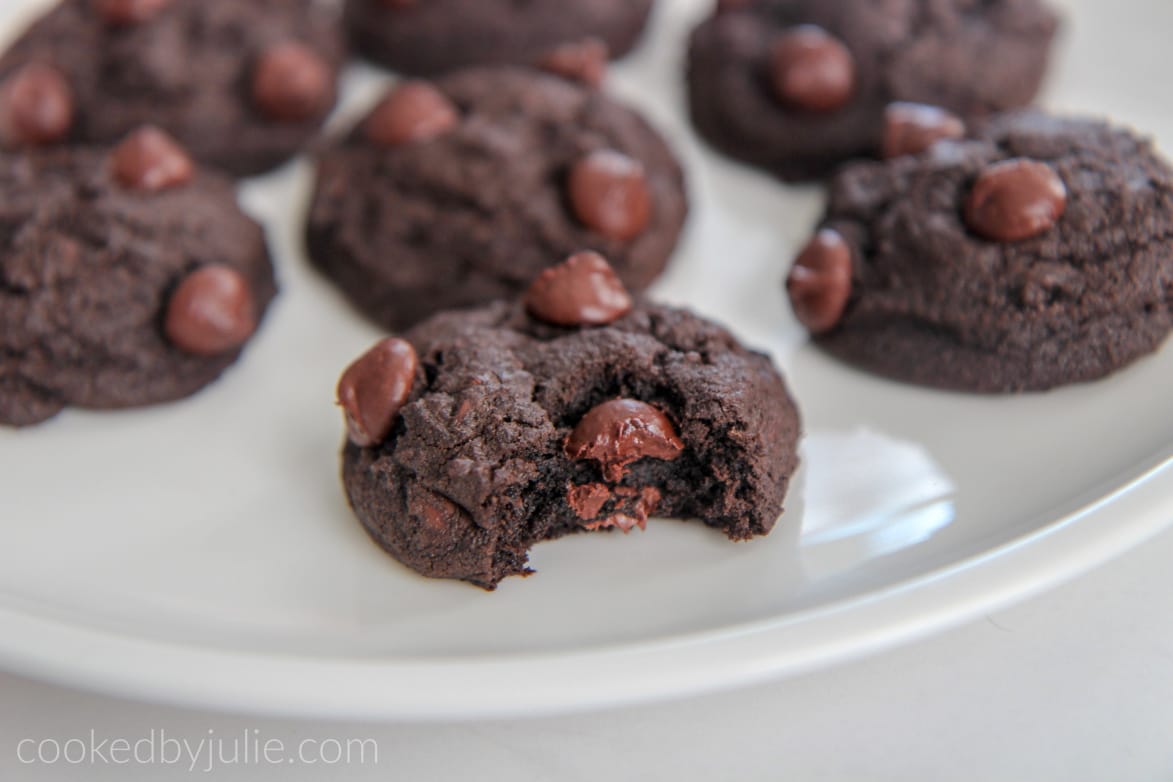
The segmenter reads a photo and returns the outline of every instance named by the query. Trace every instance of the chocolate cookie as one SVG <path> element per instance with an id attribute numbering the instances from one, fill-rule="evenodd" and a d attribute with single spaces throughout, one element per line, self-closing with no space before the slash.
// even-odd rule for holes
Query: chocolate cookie
<path id="1" fill-rule="evenodd" d="M 238 175 L 259 174 L 295 155 L 316 132 L 335 101 L 335 82 L 344 52 L 336 13 L 315 0 L 64 0 L 36 22 L 0 59 L 0 145 L 9 148 L 65 141 L 112 144 L 140 125 L 155 124 L 179 139 L 198 161 Z"/>
<path id="2" fill-rule="evenodd" d="M 345 7 L 346 25 L 355 48 L 367 57 L 402 72 L 415 75 L 432 75 L 473 65 L 532 64 L 557 46 L 587 38 L 602 40 L 614 56 L 622 56 L 634 47 L 644 29 L 654 0 L 529 0 L 521 4 L 513 0 L 347 0 Z"/>
<path id="3" fill-rule="evenodd" d="M 822 231 L 801 254 L 788 280 L 796 315 L 815 333 L 818 345 L 849 362 L 898 379 L 942 388 L 988 392 L 1036 390 L 1103 377 L 1158 348 L 1173 326 L 1173 170 L 1144 140 L 1099 121 L 1055 118 L 1035 113 L 1018 113 L 995 119 L 969 140 L 940 142 L 924 154 L 849 166 L 834 179 Z"/>
<path id="4" fill-rule="evenodd" d="M 6 238 L 0 250 L 0 425 L 27 426 L 46 420 L 67 406 L 102 409 L 142 406 L 187 397 L 217 378 L 238 356 L 275 293 L 273 273 L 260 227 L 238 210 L 233 183 L 219 175 L 198 171 L 185 151 L 159 130 L 148 128 L 136 132 L 113 151 L 79 148 L 0 154 L 0 221 Z"/>
<path id="5" fill-rule="evenodd" d="M 661 137 L 639 116 L 589 87 L 539 72 L 515 68 L 483 68 L 454 73 L 433 84 L 411 80 L 394 89 L 350 137 L 322 153 L 307 233 L 309 253 L 315 264 L 368 316 L 391 329 L 405 328 L 442 309 L 474 305 L 518 293 L 553 260 L 585 248 L 606 253 L 624 282 L 635 291 L 644 289 L 661 273 L 675 246 L 688 210 L 682 170 Z"/>
<path id="6" fill-rule="evenodd" d="M 649 516 L 700 519 L 737 541 L 768 533 L 780 515 L 789 478 L 796 468 L 800 420 L 783 382 L 767 357 L 744 349 L 726 330 L 685 311 L 632 300 L 601 256 L 585 252 L 543 273 L 523 301 L 499 301 L 478 309 L 440 314 L 399 338 L 386 339 L 348 368 L 339 385 L 339 402 L 345 411 L 350 436 L 343 455 L 343 481 L 355 512 L 376 541 L 402 563 L 429 577 L 462 579 L 492 590 L 506 576 L 527 574 L 527 552 L 533 544 L 583 530 L 643 527 Z"/>
<path id="7" fill-rule="evenodd" d="M 888 124 L 903 120 L 885 116 L 892 103 L 928 104 L 969 119 L 1030 104 L 1041 84 L 1058 19 L 1038 0 L 762 0 L 720 0 L 714 13 L 692 35 L 688 73 L 691 113 L 696 127 L 714 146 L 728 154 L 789 179 L 821 178 L 845 160 L 884 154 Z M 959 135 L 958 118 L 938 118 L 938 135 Z"/>

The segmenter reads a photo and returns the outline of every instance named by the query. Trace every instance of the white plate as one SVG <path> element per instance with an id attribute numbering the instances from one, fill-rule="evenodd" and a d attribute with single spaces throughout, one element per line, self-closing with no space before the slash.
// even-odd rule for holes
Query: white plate
<path id="1" fill-rule="evenodd" d="M 372 545 L 346 508 L 337 477 L 340 422 L 331 402 L 337 372 L 378 334 L 349 313 L 336 293 L 307 270 L 296 241 L 310 174 L 303 163 L 245 187 L 244 204 L 271 226 L 285 292 L 243 363 L 196 399 L 158 409 L 114 414 L 68 412 L 44 427 L 0 434 L 0 663 L 16 671 L 113 693 L 212 707 L 319 716 L 447 718 L 556 712 L 692 693 L 793 673 L 864 654 L 973 616 L 1084 570 L 1153 534 L 1173 518 L 1173 348 L 1109 380 L 1044 395 L 994 399 L 932 392 L 860 375 L 811 350 L 785 308 L 779 282 L 793 250 L 807 237 L 820 209 L 818 190 L 789 188 L 703 152 L 682 118 L 679 73 L 683 36 L 704 3 L 665 0 L 653 37 L 615 76 L 615 89 L 641 104 L 672 137 L 691 168 L 695 213 L 681 253 L 658 294 L 729 322 L 748 341 L 771 349 L 788 373 L 806 416 L 805 467 L 795 482 L 786 517 L 769 539 L 739 546 L 696 524 L 655 522 L 645 534 L 584 536 L 540 546 L 533 556 L 537 577 L 510 580 L 496 593 L 415 577 Z M 1055 104 L 1109 109 L 1173 143 L 1173 115 L 1150 98 L 1164 94 L 1163 36 L 1173 25 L 1170 3 L 1107 4 L 1070 2 L 1076 25 L 1071 47 L 1057 65 Z M 349 77 L 350 115 L 373 97 L 379 78 L 362 70 Z M 9 0 L 3 13 L 8 22 L 39 3 Z"/>

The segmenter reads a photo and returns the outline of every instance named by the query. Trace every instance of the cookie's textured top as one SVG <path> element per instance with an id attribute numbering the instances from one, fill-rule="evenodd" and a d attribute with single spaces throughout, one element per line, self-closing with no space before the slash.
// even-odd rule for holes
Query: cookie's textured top
<path id="1" fill-rule="evenodd" d="M 1173 317 L 1173 172 L 1145 140 L 1097 121 L 1053 118 L 1033 112 L 1000 117 L 967 141 L 939 143 L 924 155 L 850 166 L 834 180 L 819 250 L 807 255 L 807 269 L 834 267 L 826 237 L 846 242 L 853 265 L 843 314 L 819 328 L 821 345 L 847 359 L 885 374 L 928 385 L 983 391 L 1038 389 L 1101 377 L 1153 349 L 1168 335 Z M 819 292 L 806 287 L 800 314 L 822 314 L 839 296 L 824 274 Z"/>
<path id="2" fill-rule="evenodd" d="M 1057 21 L 1039 0 L 745 0 L 719 3 L 718 11 L 693 33 L 689 73 L 692 114 L 700 130 L 719 148 L 791 179 L 823 176 L 844 159 L 879 155 L 884 144 L 885 107 L 897 101 L 931 104 L 970 118 L 1029 104 L 1039 88 Z"/>
<path id="3" fill-rule="evenodd" d="M 237 209 L 233 184 L 217 175 L 193 171 L 153 134 L 139 135 L 113 153 L 85 148 L 17 154 L 0 153 L 0 222 L 5 240 L 0 248 L 0 424 L 27 425 L 46 419 L 67 405 L 118 409 L 185 397 L 217 377 L 236 357 L 276 291 L 261 229 Z"/>
<path id="4" fill-rule="evenodd" d="M 415 370 L 410 395 L 384 441 L 371 447 L 359 447 L 369 429 L 353 427 L 344 457 L 344 480 L 355 512 L 379 542 L 404 563 L 429 576 L 459 578 L 492 588 L 504 577 L 526 572 L 527 551 L 532 544 L 583 529 L 642 526 L 647 517 L 700 518 L 738 541 L 769 532 L 779 516 L 787 483 L 797 464 L 798 414 L 769 358 L 746 350 L 725 330 L 688 312 L 639 302 L 628 314 L 616 311 L 608 325 L 577 328 L 552 326 L 528 314 L 522 302 L 498 302 L 480 309 L 439 315 L 406 334 L 419 362 L 398 360 L 404 346 L 391 339 L 349 370 L 340 389 L 352 423 L 364 409 L 381 420 L 385 405 L 353 409 L 346 400 L 392 398 L 369 393 L 377 387 L 400 388 L 407 367 Z M 589 275 L 597 272 L 581 262 L 567 273 Z"/>
<path id="5" fill-rule="evenodd" d="M 408 74 L 429 75 L 473 65 L 508 64 L 532 64 L 556 46 L 589 37 L 602 40 L 616 58 L 626 53 L 636 44 L 649 16 L 654 0 L 500 0 L 346 0 L 346 21 L 353 42 L 364 55 Z"/>
<path id="6" fill-rule="evenodd" d="M 29 29 L 0 60 L 0 114 L 5 114 L 10 84 L 18 84 L 28 65 L 53 69 L 64 79 L 74 111 L 63 137 L 72 141 L 114 143 L 140 124 L 157 124 L 179 139 L 198 160 L 240 175 L 265 171 L 294 154 L 312 136 L 335 100 L 334 80 L 344 54 L 335 12 L 318 0 L 156 0 L 152 2 L 103 2 L 99 0 L 64 0 Z M 23 144 L 22 134 L 0 133 L 9 148 Z"/>
<path id="7" fill-rule="evenodd" d="M 435 83 L 407 82 L 391 94 L 349 139 L 325 151 L 320 158 L 319 181 L 309 217 L 308 240 L 311 257 L 367 315 L 390 328 L 404 328 L 440 310 L 477 304 L 520 293 L 540 271 L 572 253 L 591 248 L 605 254 L 628 287 L 641 291 L 659 275 L 675 247 L 687 210 L 682 170 L 663 140 L 642 118 L 594 89 L 529 69 L 486 68 L 459 72 Z"/>

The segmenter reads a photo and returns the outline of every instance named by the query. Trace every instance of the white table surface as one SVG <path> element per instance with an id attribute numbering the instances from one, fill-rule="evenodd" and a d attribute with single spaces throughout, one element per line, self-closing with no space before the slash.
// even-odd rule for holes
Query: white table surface
<path id="1" fill-rule="evenodd" d="M 228 780 L 545 780 L 861 780 L 1146 781 L 1173 780 L 1173 532 L 1169 532 L 1102 568 L 1038 598 L 940 636 L 849 665 L 755 689 L 631 709 L 532 721 L 446 725 L 306 723 L 197 712 L 126 702 L 0 674 L 0 780 L 164 780 L 202 776 Z M 218 737 L 254 731 L 294 746 L 304 740 L 374 739 L 379 762 L 329 767 L 296 764 L 220 766 L 213 774 L 192 774 L 181 766 L 23 765 L 16 754 L 20 740 L 88 738 L 91 728 L 101 737 L 136 739 L 156 732 L 197 741 L 213 730 Z"/>

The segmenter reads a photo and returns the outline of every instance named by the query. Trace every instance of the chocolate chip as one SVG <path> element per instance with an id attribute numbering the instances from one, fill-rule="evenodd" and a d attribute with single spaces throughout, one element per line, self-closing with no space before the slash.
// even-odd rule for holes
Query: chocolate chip
<path id="1" fill-rule="evenodd" d="M 567 493 L 567 501 L 581 521 L 591 521 L 597 518 L 607 503 L 613 499 L 612 491 L 604 484 L 600 483 L 590 483 L 579 485 L 569 485 Z"/>
<path id="2" fill-rule="evenodd" d="M 388 338 L 378 343 L 346 369 L 337 387 L 337 399 L 344 412 L 350 440 L 359 447 L 372 447 L 384 441 L 391 431 L 399 413 L 410 397 L 419 364 L 417 354 L 412 344 L 400 338 Z"/>
<path id="3" fill-rule="evenodd" d="M 210 265 L 198 269 L 183 280 L 170 298 L 165 319 L 165 334 L 175 346 L 188 353 L 200 356 L 215 356 L 240 348 L 255 331 L 257 324 L 255 303 L 250 284 L 242 274 L 234 269 L 223 265 Z"/>
<path id="4" fill-rule="evenodd" d="M 397 10 L 401 10 L 414 7 L 417 5 L 417 0 L 378 0 L 381 5 L 387 8 Z"/>
<path id="5" fill-rule="evenodd" d="M 333 102 L 334 94 L 332 69 L 321 56 L 305 45 L 293 41 L 271 47 L 259 59 L 254 69 L 252 90 L 254 103 L 267 118 L 282 122 L 301 122 L 325 115 Z"/>
<path id="6" fill-rule="evenodd" d="M 422 531 L 440 537 L 452 536 L 454 530 L 466 525 L 469 521 L 467 513 L 448 498 L 412 483 L 408 490 L 408 511 L 411 517 L 422 525 Z"/>
<path id="7" fill-rule="evenodd" d="M 0 137 L 6 145 L 46 145 L 62 140 L 67 136 L 73 123 L 74 105 L 72 89 L 62 73 L 54 67 L 38 63 L 32 63 L 22 67 L 9 77 L 0 88 Z"/>
<path id="8" fill-rule="evenodd" d="M 628 399 L 617 399 L 596 406 L 583 417 L 565 441 L 565 452 L 571 459 L 584 459 L 597 462 L 608 481 L 620 481 L 626 474 L 628 465 L 645 458 L 652 458 L 670 461 L 679 457 L 684 447 L 671 422 L 660 410 L 644 402 Z"/>
<path id="9" fill-rule="evenodd" d="M 1067 189 L 1058 174 L 1048 164 L 1023 158 L 1017 158 L 1000 162 L 986 168 L 976 180 L 965 205 L 965 219 L 971 230 L 988 239 L 1004 242 L 1016 242 L 1037 236 L 1051 229 L 1064 214 L 1067 202 Z"/>
<path id="10" fill-rule="evenodd" d="M 652 207 L 651 196 L 642 164 L 626 155 L 614 150 L 607 149 L 594 152 L 579 160 L 571 170 L 568 183 L 570 202 L 579 220 L 589 228 L 614 241 L 626 242 L 640 235 L 650 223 Z"/>
<path id="11" fill-rule="evenodd" d="M 583 529 L 592 530 L 617 528 L 626 533 L 636 528 L 645 529 L 649 515 L 655 511 L 662 499 L 662 493 L 655 487 L 636 487 L 618 486 L 613 489 L 601 483 L 568 486 L 567 502 L 582 523 Z M 612 506 L 609 511 L 603 512 L 608 505 Z"/>
<path id="12" fill-rule="evenodd" d="M 852 282 L 852 252 L 840 233 L 824 228 L 800 253 L 788 277 L 786 285 L 795 315 L 807 329 L 816 334 L 827 332 L 839 323 L 850 297 Z"/>
<path id="13" fill-rule="evenodd" d="M 642 530 L 646 529 L 646 525 L 650 514 L 656 511 L 662 499 L 662 493 L 655 487 L 642 487 L 638 489 L 621 486 L 614 490 L 617 496 L 626 500 L 626 506 L 622 512 L 615 513 L 598 521 L 583 525 L 588 529 L 620 528 L 625 534 L 637 527 Z"/>
<path id="14" fill-rule="evenodd" d="M 572 81 L 576 81 L 593 88 L 599 88 L 606 77 L 609 58 L 609 49 L 605 42 L 596 38 L 590 38 L 580 42 L 568 44 L 555 48 L 540 60 L 538 64 L 539 68 Z"/>
<path id="15" fill-rule="evenodd" d="M 194 163 L 184 148 L 165 132 L 153 126 L 146 126 L 132 133 L 112 153 L 111 163 L 114 176 L 126 188 L 150 192 L 155 192 L 185 184 L 193 177 L 195 169 Z"/>
<path id="16" fill-rule="evenodd" d="M 381 145 L 394 146 L 425 141 L 442 135 L 455 128 L 460 119 L 457 107 L 442 93 L 429 83 L 422 81 L 406 81 L 390 92 L 376 107 L 366 121 L 364 131 L 368 139 Z"/>
<path id="17" fill-rule="evenodd" d="M 966 130 L 963 120 L 951 113 L 935 106 L 903 102 L 895 102 L 886 107 L 883 147 L 883 156 L 889 159 L 902 156 L 919 154 L 940 140 L 962 138 Z"/>
<path id="18" fill-rule="evenodd" d="M 144 23 L 151 19 L 167 6 L 171 4 L 172 0 L 93 0 L 92 4 L 96 12 L 105 23 L 114 26 L 128 26 Z"/>
<path id="19" fill-rule="evenodd" d="M 853 56 L 844 44 L 819 27 L 803 24 L 784 33 L 776 41 L 771 52 L 770 69 L 771 81 L 777 97 L 790 107 L 805 111 L 823 113 L 835 111 L 843 107 L 854 94 L 856 83 L 856 66 Z"/>
<path id="20" fill-rule="evenodd" d="M 528 289 L 524 299 L 527 310 L 533 317 L 550 324 L 569 327 L 608 325 L 632 311 L 633 300 L 612 268 L 602 256 L 594 252 L 587 251 L 576 254 L 557 266 L 545 270 Z"/>

